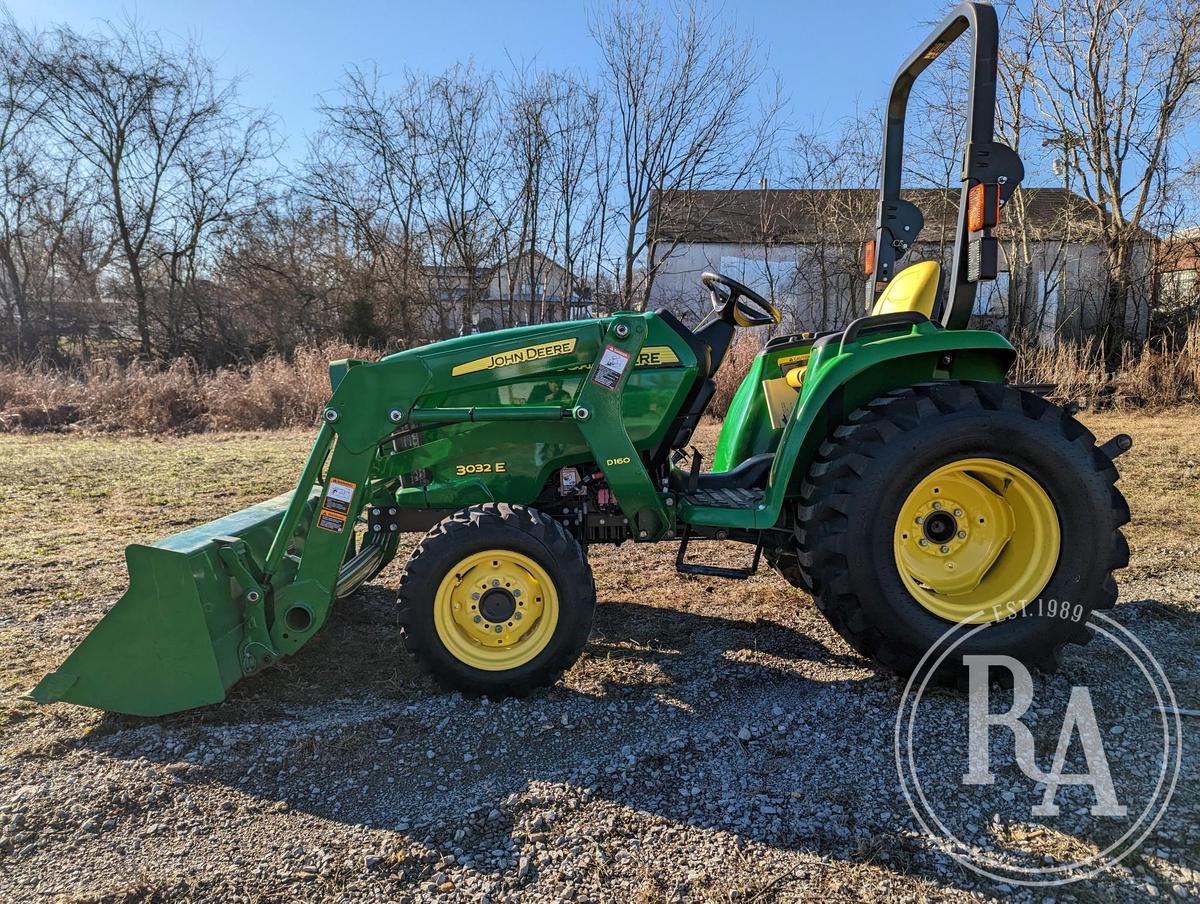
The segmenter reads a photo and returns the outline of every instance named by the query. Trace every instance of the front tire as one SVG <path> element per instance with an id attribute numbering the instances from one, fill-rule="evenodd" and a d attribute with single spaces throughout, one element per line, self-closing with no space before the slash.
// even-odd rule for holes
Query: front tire
<path id="1" fill-rule="evenodd" d="M 834 627 L 856 650 L 897 673 L 910 674 L 926 651 L 949 632 L 987 624 L 958 648 L 963 654 L 1005 654 L 1033 667 L 1054 670 L 1066 644 L 1088 642 L 1087 615 L 1114 606 L 1118 593 L 1112 571 L 1127 566 L 1129 551 L 1119 527 L 1129 521 L 1128 505 L 1114 485 L 1118 475 L 1111 461 L 1096 448 L 1093 435 L 1063 410 L 1033 395 L 999 384 L 945 382 L 898 390 L 855 412 L 821 448 L 802 489 L 801 561 L 812 578 L 817 605 Z M 948 661 L 938 678 L 952 681 L 962 670 Z"/>
<path id="2" fill-rule="evenodd" d="M 441 686 L 471 695 L 523 696 L 537 687 L 553 684 L 577 658 L 589 635 L 595 607 L 595 589 L 591 570 L 577 541 L 549 516 L 525 505 L 485 504 L 458 511 L 433 527 L 414 550 L 399 584 L 399 616 L 406 648 Z"/>

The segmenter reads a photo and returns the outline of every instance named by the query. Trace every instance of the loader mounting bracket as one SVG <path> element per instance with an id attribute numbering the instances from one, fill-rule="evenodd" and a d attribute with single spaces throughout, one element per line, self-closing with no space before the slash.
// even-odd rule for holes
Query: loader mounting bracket
<path id="1" fill-rule="evenodd" d="M 625 427 L 622 410 L 624 385 L 633 371 L 647 334 L 647 322 L 643 316 L 623 314 L 615 318 L 604 338 L 601 350 L 583 382 L 573 414 L 581 434 L 595 455 L 597 465 L 603 473 L 623 512 L 634 529 L 634 540 L 655 541 L 674 531 L 674 512 L 666 507 Z"/>
<path id="2" fill-rule="evenodd" d="M 243 636 L 239 649 L 239 654 L 243 675 L 251 675 L 270 665 L 279 658 L 270 638 L 266 623 L 265 607 L 266 589 L 254 575 L 249 548 L 245 541 L 237 537 L 219 536 L 212 539 L 217 545 L 220 558 L 241 587 L 241 598 L 243 605 Z"/>

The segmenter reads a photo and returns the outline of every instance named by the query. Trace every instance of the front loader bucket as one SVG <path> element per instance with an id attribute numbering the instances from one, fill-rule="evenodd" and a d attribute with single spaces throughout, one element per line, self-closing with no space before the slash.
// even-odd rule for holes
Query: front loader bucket
<path id="1" fill-rule="evenodd" d="M 126 550 L 130 588 L 56 671 L 44 678 L 29 695 L 42 702 L 64 701 L 132 715 L 156 716 L 223 701 L 227 689 L 242 676 L 239 654 L 243 625 L 240 589 L 220 556 L 221 541 L 237 538 L 245 542 L 250 556 L 261 565 L 293 494 L 288 493 L 149 545 L 130 545 Z"/>

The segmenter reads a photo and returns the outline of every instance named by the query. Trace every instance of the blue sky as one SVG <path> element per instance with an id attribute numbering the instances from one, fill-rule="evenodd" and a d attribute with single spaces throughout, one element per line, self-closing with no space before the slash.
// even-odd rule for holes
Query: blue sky
<path id="1" fill-rule="evenodd" d="M 587 5 L 581 0 L 526 0 L 390 2 L 288 0 L 163 0 L 135 3 L 112 0 L 3 0 L 22 25 L 66 23 L 81 31 L 130 14 L 165 36 L 194 36 L 226 77 L 240 73 L 245 102 L 272 109 L 288 141 L 284 159 L 299 157 L 318 119 L 312 110 L 317 95 L 334 87 L 347 65 L 376 62 L 387 74 L 410 68 L 434 72 L 469 58 L 488 68 L 509 69 L 509 58 L 554 67 L 596 68 L 596 50 L 587 30 Z M 777 2 L 746 0 L 725 5 L 726 15 L 759 38 L 790 99 L 793 124 L 832 123 L 858 107 L 869 108 L 884 99 L 897 66 L 929 28 L 946 5 L 935 0 L 887 4 L 872 0 Z"/>

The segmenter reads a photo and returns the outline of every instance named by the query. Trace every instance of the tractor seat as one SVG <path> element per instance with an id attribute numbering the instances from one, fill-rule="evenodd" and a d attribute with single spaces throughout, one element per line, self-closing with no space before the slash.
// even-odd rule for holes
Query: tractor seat
<path id="1" fill-rule="evenodd" d="M 941 269 L 937 261 L 922 261 L 910 265 L 899 272 L 886 287 L 872 309 L 871 316 L 892 313 L 914 311 L 931 318 L 936 299 Z"/>
<path id="2" fill-rule="evenodd" d="M 774 458 L 774 453 L 768 452 L 751 456 L 731 470 L 720 472 L 703 472 L 697 475 L 695 487 L 696 491 L 710 493 L 755 489 L 764 486 Z M 670 483 L 673 489 L 680 492 L 688 491 L 691 480 L 690 472 L 672 468 L 670 475 Z"/>
<path id="3" fill-rule="evenodd" d="M 904 268 L 887 285 L 872 309 L 869 317 L 860 318 L 856 323 L 864 324 L 860 330 L 860 334 L 870 329 L 869 319 L 882 315 L 906 313 L 915 313 L 930 319 L 937 301 L 941 270 L 940 265 L 935 261 L 921 261 Z M 813 353 L 827 345 L 841 342 L 846 331 L 842 330 L 823 334 L 812 344 Z M 802 373 L 797 379 L 802 382 Z"/>

